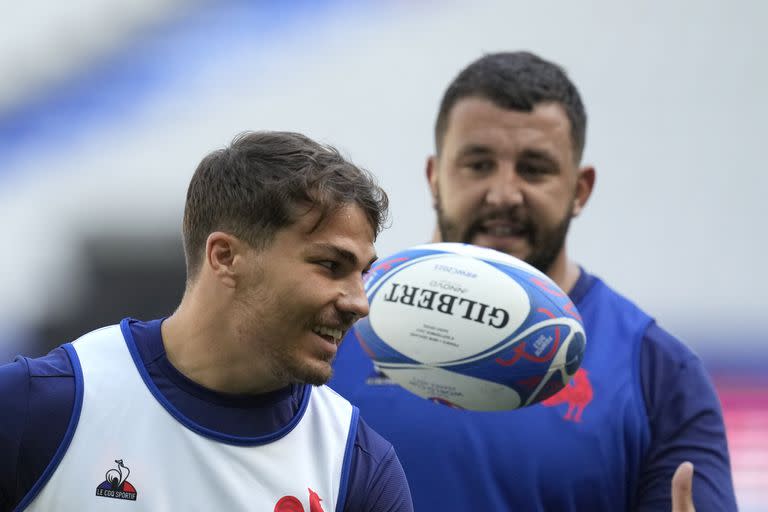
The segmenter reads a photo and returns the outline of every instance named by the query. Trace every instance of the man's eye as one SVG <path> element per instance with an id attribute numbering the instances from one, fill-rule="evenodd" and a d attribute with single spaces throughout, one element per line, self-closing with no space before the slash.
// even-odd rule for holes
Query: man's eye
<path id="1" fill-rule="evenodd" d="M 518 171 L 520 175 L 533 177 L 546 175 L 554 172 L 552 168 L 545 165 L 533 164 L 520 164 L 518 167 Z"/>
<path id="2" fill-rule="evenodd" d="M 332 271 L 336 271 L 339 267 L 338 263 L 336 261 L 330 260 L 323 260 L 316 262 L 316 263 Z"/>
<path id="3" fill-rule="evenodd" d="M 479 160 L 468 163 L 467 167 L 476 172 L 488 172 L 494 168 L 494 162 L 491 160 Z"/>

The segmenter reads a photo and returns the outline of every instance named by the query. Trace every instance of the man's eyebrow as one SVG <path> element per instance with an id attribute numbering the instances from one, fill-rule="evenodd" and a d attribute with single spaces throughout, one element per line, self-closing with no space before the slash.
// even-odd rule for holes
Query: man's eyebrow
<path id="1" fill-rule="evenodd" d="M 543 150 L 533 149 L 527 149 L 523 151 L 521 156 L 524 157 L 537 160 L 542 160 L 555 165 L 559 165 L 557 159 L 548 152 Z"/>
<path id="2" fill-rule="evenodd" d="M 326 243 L 317 243 L 312 245 L 315 249 L 330 252 L 334 254 L 334 256 L 346 262 L 352 266 L 357 266 L 359 263 L 357 256 L 352 252 L 332 244 Z M 365 269 L 367 269 L 377 260 L 377 256 L 375 254 L 367 264 Z"/>
<path id="3" fill-rule="evenodd" d="M 485 145 L 477 144 L 471 144 L 461 148 L 458 154 L 458 157 L 479 156 L 486 156 L 492 154 L 493 152 L 491 148 Z"/>

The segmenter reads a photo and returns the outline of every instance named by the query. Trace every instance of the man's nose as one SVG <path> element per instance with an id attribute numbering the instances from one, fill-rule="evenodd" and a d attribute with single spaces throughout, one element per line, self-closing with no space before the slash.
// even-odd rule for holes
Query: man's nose
<path id="1" fill-rule="evenodd" d="M 523 187 L 524 183 L 511 164 L 507 164 L 499 167 L 493 176 L 489 177 L 488 188 L 486 195 L 486 203 L 493 206 L 506 207 L 519 205 L 523 203 Z"/>
<path id="2" fill-rule="evenodd" d="M 354 320 L 367 316 L 369 312 L 369 304 L 367 296 L 365 292 L 362 276 L 358 276 L 352 278 L 342 292 L 337 302 L 337 307 L 344 313 L 354 316 Z"/>

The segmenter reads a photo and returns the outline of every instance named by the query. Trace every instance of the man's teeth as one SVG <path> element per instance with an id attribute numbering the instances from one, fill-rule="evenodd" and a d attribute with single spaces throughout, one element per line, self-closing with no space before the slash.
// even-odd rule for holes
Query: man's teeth
<path id="1" fill-rule="evenodd" d="M 331 336 L 337 342 L 341 340 L 343 332 L 339 329 L 322 326 L 317 327 L 313 328 L 313 332 L 314 332 L 322 336 L 324 335 Z"/>

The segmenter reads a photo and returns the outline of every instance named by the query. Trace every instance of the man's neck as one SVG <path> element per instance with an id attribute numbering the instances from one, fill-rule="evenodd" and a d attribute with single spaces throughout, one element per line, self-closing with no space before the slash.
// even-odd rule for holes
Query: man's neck
<path id="1" fill-rule="evenodd" d="M 277 381 L 269 370 L 264 359 L 256 357 L 249 344 L 236 339 L 238 330 L 231 315 L 232 307 L 215 309 L 216 303 L 206 303 L 200 300 L 199 294 L 185 295 L 180 306 L 161 326 L 161 333 L 168 360 L 184 376 L 206 388 L 218 392 L 234 394 L 260 394 L 284 387 L 287 383 Z"/>
<path id="2" fill-rule="evenodd" d="M 565 293 L 570 293 L 580 276 L 581 270 L 578 264 L 575 262 L 566 258 L 565 262 L 560 268 L 550 271 L 548 275 Z"/>

